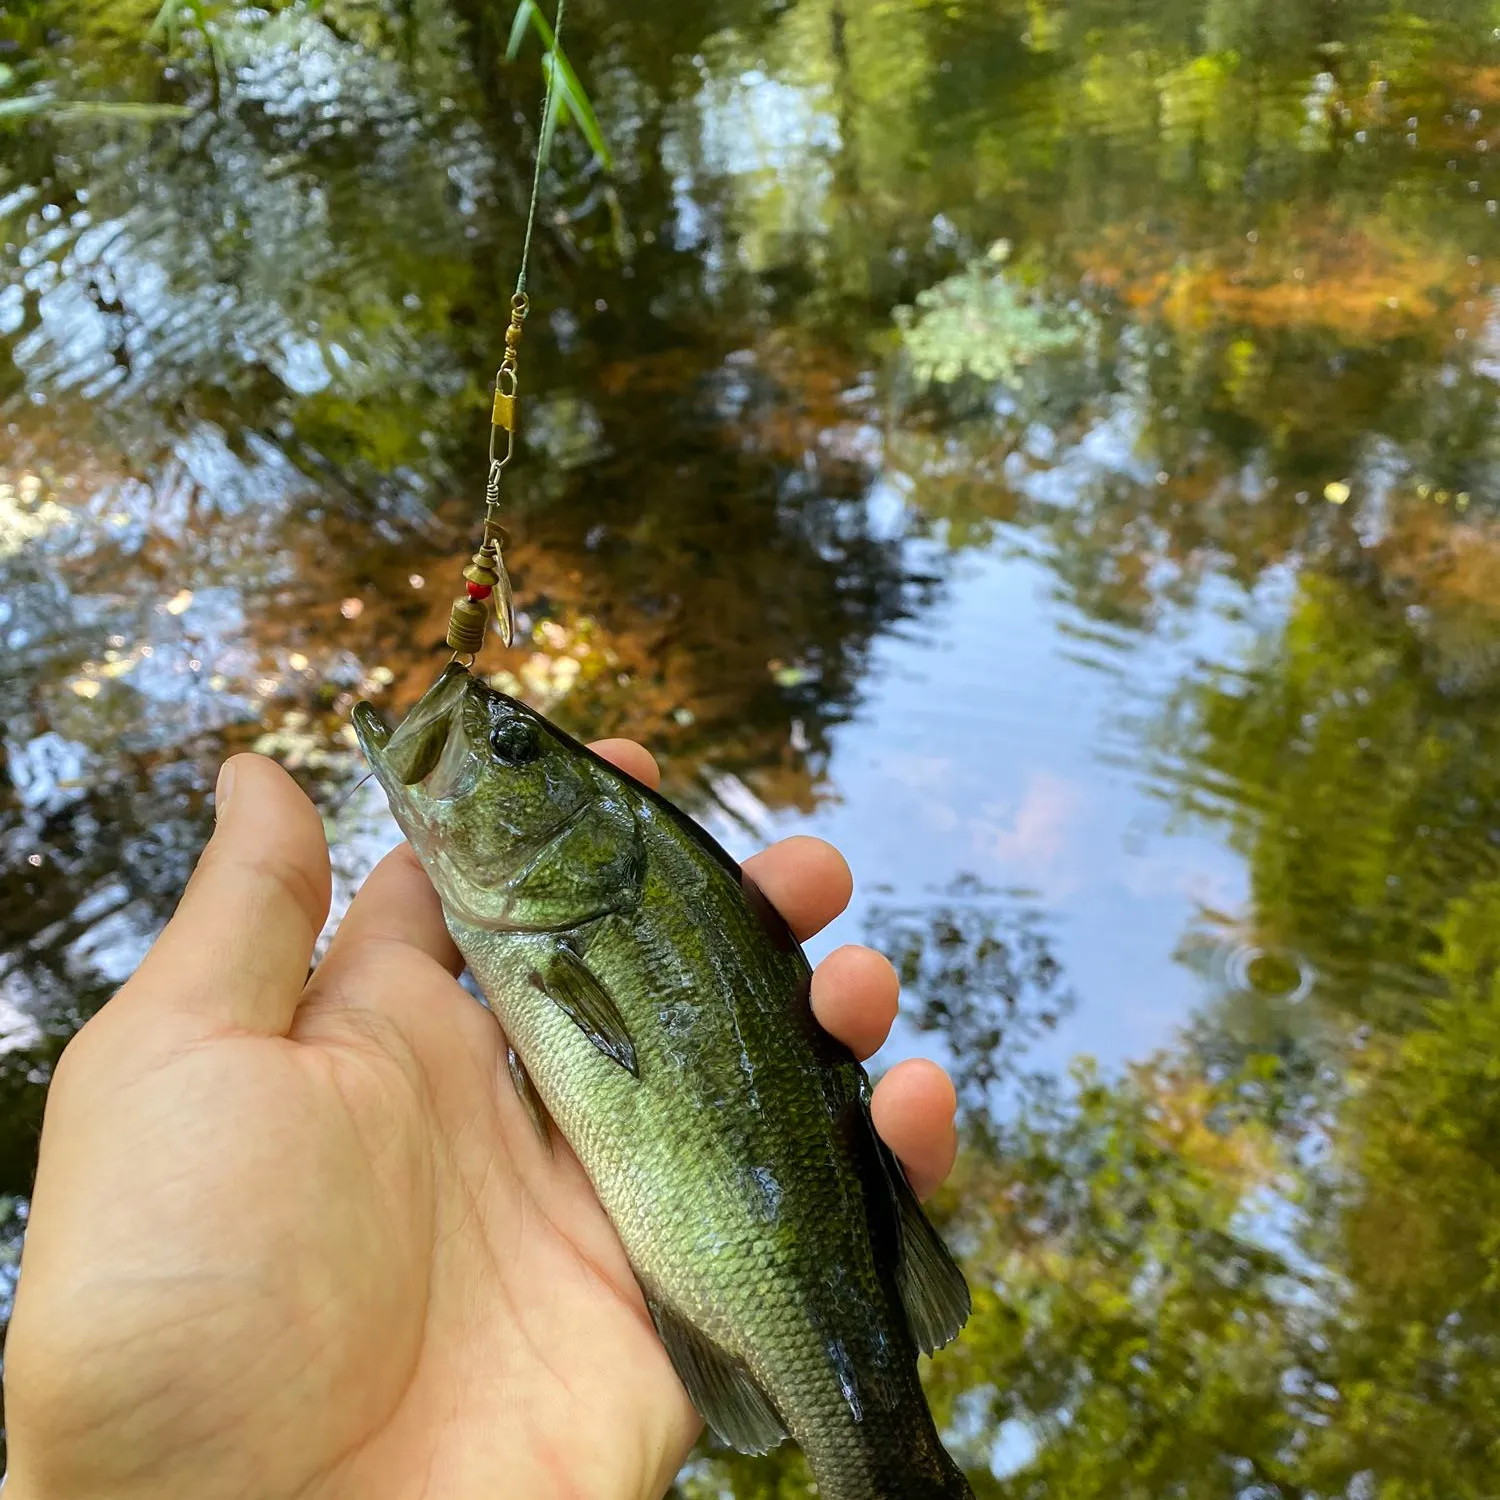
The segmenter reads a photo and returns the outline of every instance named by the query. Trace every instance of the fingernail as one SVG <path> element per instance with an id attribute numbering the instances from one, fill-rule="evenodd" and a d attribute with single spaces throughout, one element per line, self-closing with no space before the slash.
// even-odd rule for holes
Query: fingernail
<path id="1" fill-rule="evenodd" d="M 222 817 L 231 795 L 235 778 L 235 769 L 232 760 L 222 767 L 217 780 L 215 791 L 215 822 L 219 821 Z"/>

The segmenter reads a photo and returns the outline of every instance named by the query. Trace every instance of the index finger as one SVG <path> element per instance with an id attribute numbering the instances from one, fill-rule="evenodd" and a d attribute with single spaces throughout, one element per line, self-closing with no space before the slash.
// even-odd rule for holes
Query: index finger
<path id="1" fill-rule="evenodd" d="M 647 749 L 635 741 L 621 738 L 611 738 L 594 742 L 590 747 L 594 752 L 654 791 L 659 787 L 661 778 L 659 768 L 655 759 Z"/>

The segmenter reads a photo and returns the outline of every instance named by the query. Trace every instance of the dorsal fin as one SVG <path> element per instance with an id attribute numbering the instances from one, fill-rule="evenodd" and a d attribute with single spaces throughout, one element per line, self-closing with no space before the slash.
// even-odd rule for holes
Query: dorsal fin
<path id="1" fill-rule="evenodd" d="M 662 1300 L 647 1293 L 646 1301 L 655 1325 L 675 1369 L 696 1408 L 721 1439 L 741 1453 L 764 1454 L 777 1446 L 788 1436 L 784 1422 L 748 1370 Z"/>
<path id="2" fill-rule="evenodd" d="M 972 1304 L 966 1280 L 926 1215 L 897 1158 L 877 1133 L 869 1111 L 870 1087 L 865 1071 L 855 1062 L 859 1080 L 858 1093 L 847 1098 L 840 1111 L 845 1139 L 866 1189 L 869 1226 L 876 1258 L 893 1276 L 912 1339 L 924 1354 L 930 1354 L 952 1340 L 966 1323 Z"/>
<path id="3" fill-rule="evenodd" d="M 880 1148 L 895 1199 L 899 1230 L 897 1281 L 913 1338 L 924 1354 L 930 1354 L 953 1340 L 963 1328 L 971 1310 L 971 1295 L 963 1274 L 928 1218 L 898 1161 L 882 1140 Z"/>
<path id="4" fill-rule="evenodd" d="M 749 874 L 741 870 L 740 875 L 741 889 L 747 904 L 775 948 L 781 952 L 789 952 L 796 947 L 795 937 L 786 921 Z"/>

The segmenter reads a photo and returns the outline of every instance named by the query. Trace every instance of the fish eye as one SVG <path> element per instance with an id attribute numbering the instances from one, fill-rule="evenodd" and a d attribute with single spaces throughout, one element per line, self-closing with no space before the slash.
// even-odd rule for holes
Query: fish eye
<path id="1" fill-rule="evenodd" d="M 536 731 L 528 725 L 516 720 L 511 720 L 497 726 L 492 732 L 490 739 L 491 747 L 498 758 L 509 765 L 523 765 L 535 759 L 540 749 Z"/>

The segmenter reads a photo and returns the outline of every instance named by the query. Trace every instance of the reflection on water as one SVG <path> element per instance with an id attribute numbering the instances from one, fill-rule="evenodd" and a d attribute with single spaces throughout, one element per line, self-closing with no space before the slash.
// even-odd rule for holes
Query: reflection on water
<path id="1" fill-rule="evenodd" d="M 1041 914 L 1028 901 L 1029 892 L 996 892 L 971 876 L 962 876 L 915 908 L 881 900 L 870 907 L 865 940 L 889 956 L 901 978 L 908 1020 L 922 1031 L 938 1033 L 946 1046 L 953 1080 L 966 1107 L 976 1113 L 991 1101 L 996 1085 L 1013 1080 L 1022 1057 L 1038 1037 L 1054 1030 L 1076 1002 L 1067 989 Z"/>
<path id="2" fill-rule="evenodd" d="M 1478 0 L 1391 7 L 1200 0 L 663 4 L 579 9 L 576 52 L 617 159 L 611 175 L 560 139 L 527 349 L 530 408 L 511 503 L 522 639 L 494 668 L 573 730 L 638 734 L 662 753 L 669 786 L 738 848 L 797 827 L 838 837 L 873 892 L 824 941 L 872 934 L 906 970 L 912 1012 L 891 1053 L 938 1042 L 964 1082 L 971 1142 L 940 1205 L 977 1290 L 972 1331 L 930 1369 L 935 1401 L 983 1496 L 1480 1496 L 1492 1493 L 1497 1422 L 1500 1000 L 1500 518 L 1498 502 L 1500 36 Z M 357 694 L 404 709 L 430 676 L 483 475 L 484 389 L 501 344 L 525 191 L 533 73 L 496 65 L 510 10 L 477 1 L 209 7 L 168 56 L 145 41 L 154 5 L 41 3 L 0 16 L 0 598 L 5 956 L 0 961 L 0 1231 L 18 1242 L 47 1075 L 66 1037 L 128 971 L 168 911 L 208 828 L 207 789 L 226 749 L 274 752 L 332 809 L 361 772 L 344 721 Z M 688 1496 L 801 1494 L 799 1460 L 704 1454 L 681 1482 Z M 392 832 L 369 788 L 335 818 L 341 888 L 353 885 Z"/>

